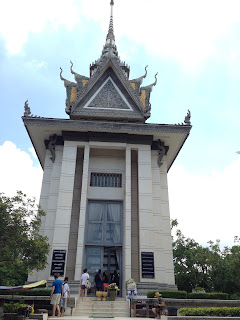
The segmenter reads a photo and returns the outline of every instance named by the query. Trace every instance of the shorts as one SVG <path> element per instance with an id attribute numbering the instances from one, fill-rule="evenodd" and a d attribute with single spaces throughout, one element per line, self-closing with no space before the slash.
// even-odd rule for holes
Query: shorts
<path id="1" fill-rule="evenodd" d="M 50 303 L 53 305 L 58 305 L 60 303 L 61 295 L 62 294 L 54 294 L 53 293 L 52 298 Z"/>
<path id="2" fill-rule="evenodd" d="M 155 308 L 161 311 L 163 310 L 163 307 L 161 306 L 155 306 Z"/>
<path id="3" fill-rule="evenodd" d="M 65 309 L 67 308 L 67 298 L 63 298 L 61 303 L 61 307 Z"/>
<path id="4" fill-rule="evenodd" d="M 85 289 L 87 287 L 85 285 L 81 285 L 81 289 Z"/>

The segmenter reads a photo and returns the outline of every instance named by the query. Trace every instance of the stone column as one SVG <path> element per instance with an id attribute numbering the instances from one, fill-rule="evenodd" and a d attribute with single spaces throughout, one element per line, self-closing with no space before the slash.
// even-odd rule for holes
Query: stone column
<path id="1" fill-rule="evenodd" d="M 82 262 L 83 264 L 84 242 L 84 237 L 85 223 L 86 217 L 87 201 L 88 179 L 89 157 L 90 153 L 90 149 L 89 144 L 86 144 L 84 150 L 83 170 L 82 179 L 81 199 L 80 202 L 80 215 L 78 232 L 78 236 L 77 251 L 76 256 L 75 275 L 74 280 L 80 280 L 80 279 L 83 269 Z"/>
<path id="2" fill-rule="evenodd" d="M 173 259 L 172 240 L 171 236 L 170 219 L 169 203 L 168 190 L 167 167 L 166 161 L 164 160 L 162 165 L 160 168 L 160 188 L 161 200 L 162 230 L 164 230 L 162 237 L 162 246 L 164 249 L 164 253 L 165 275 L 165 282 L 168 284 L 173 286 L 172 289 L 176 289 L 175 283 L 174 270 Z"/>
<path id="3" fill-rule="evenodd" d="M 155 276 L 156 282 L 161 283 L 161 284 L 166 283 L 165 270 L 165 240 L 166 233 L 164 229 L 163 222 L 161 207 L 161 192 L 160 171 L 162 167 L 158 166 L 158 150 L 152 150 L 152 181 L 153 203 L 153 208 L 154 228 L 154 232 L 153 236 L 155 244 Z M 163 158 L 162 161 L 163 163 Z"/>
<path id="4" fill-rule="evenodd" d="M 48 256 L 48 261 L 51 262 L 52 252 L 53 238 L 56 215 L 57 206 L 58 198 L 59 186 L 61 171 L 63 148 L 62 146 L 56 146 L 56 158 L 54 163 L 50 160 L 51 154 L 49 150 L 46 151 L 45 161 L 44 166 L 44 171 L 42 185 L 40 200 L 40 204 L 41 208 L 45 211 L 46 215 L 43 217 L 41 227 L 41 234 L 48 237 L 48 241 L 50 245 L 50 248 Z M 51 263 L 46 265 L 45 270 L 35 271 L 31 274 L 29 274 L 28 281 L 38 281 L 44 279 L 50 279 L 50 273 Z"/>
<path id="5" fill-rule="evenodd" d="M 151 146 L 147 145 L 138 145 L 138 177 L 139 199 L 139 249 L 140 271 L 140 282 L 154 282 L 155 279 L 142 278 L 141 252 L 154 252 L 154 248 L 153 227 L 153 219 L 152 196 L 152 179 L 151 156 Z"/>
<path id="6" fill-rule="evenodd" d="M 77 147 L 70 142 L 66 140 L 64 144 L 63 154 L 59 187 L 57 206 L 55 224 L 53 235 L 52 250 L 66 250 L 67 253 L 68 245 L 70 228 L 71 216 L 72 204 L 75 172 L 76 162 Z M 66 255 L 65 266 L 66 267 L 67 256 Z"/>
<path id="7" fill-rule="evenodd" d="M 124 220 L 123 230 L 124 228 L 123 249 L 123 262 L 124 274 L 123 283 L 124 285 L 126 281 L 131 278 L 131 149 L 128 145 L 126 148 L 125 159 L 125 168 L 126 172 L 125 179 L 125 200 Z M 125 284 L 123 287 L 124 291 L 125 289 Z M 122 293 L 125 294 L 125 292 Z"/>

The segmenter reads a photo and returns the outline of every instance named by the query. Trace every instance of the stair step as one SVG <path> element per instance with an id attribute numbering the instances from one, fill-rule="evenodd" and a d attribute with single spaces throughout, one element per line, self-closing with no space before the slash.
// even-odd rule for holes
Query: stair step
<path id="1" fill-rule="evenodd" d="M 129 302 L 127 301 L 123 298 L 118 298 L 114 301 L 97 301 L 95 297 L 88 297 L 86 301 L 81 299 L 82 298 L 78 297 L 75 310 L 74 310 L 73 314 L 75 317 L 78 316 L 99 317 L 129 317 Z"/>

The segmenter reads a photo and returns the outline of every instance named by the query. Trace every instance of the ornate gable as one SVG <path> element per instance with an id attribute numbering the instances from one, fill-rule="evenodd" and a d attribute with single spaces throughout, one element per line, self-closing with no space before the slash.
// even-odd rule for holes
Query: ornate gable
<path id="1" fill-rule="evenodd" d="M 114 59 L 108 59 L 104 67 L 99 69 L 92 77 L 84 89 L 82 93 L 78 95 L 75 101 L 72 105 L 70 115 L 70 119 L 88 118 L 112 120 L 145 122 L 144 113 L 140 101 L 123 73 L 121 69 L 120 70 L 115 68 L 116 62 L 111 61 Z"/>

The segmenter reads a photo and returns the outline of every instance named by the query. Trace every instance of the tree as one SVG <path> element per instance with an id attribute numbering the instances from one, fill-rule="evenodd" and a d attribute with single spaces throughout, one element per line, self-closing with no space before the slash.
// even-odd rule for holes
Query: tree
<path id="1" fill-rule="evenodd" d="M 12 197 L 7 197 L 0 193 L 0 285 L 7 285 L 11 286 L 23 284 L 27 279 L 28 274 L 34 270 L 42 270 L 45 266 L 47 262 L 47 257 L 49 250 L 49 246 L 47 237 L 42 236 L 39 232 L 41 224 L 41 217 L 45 215 L 44 211 L 35 203 L 35 199 L 29 199 L 22 192 L 18 191 L 16 196 Z"/>
<path id="2" fill-rule="evenodd" d="M 231 294 L 238 293 L 240 290 L 240 274 L 239 270 L 240 260 L 240 248 L 239 244 L 240 240 L 238 237 L 235 237 L 235 245 L 230 248 L 226 246 L 221 250 L 220 244 L 220 240 L 217 240 L 214 244 L 213 240 L 208 242 L 209 246 L 207 248 L 200 245 L 195 240 L 185 237 L 180 230 L 177 230 L 175 239 L 173 241 L 173 251 L 176 282 L 179 289 L 191 292 L 196 287 L 202 287 L 208 292 L 216 291 L 219 292 L 223 292 Z M 178 226 L 177 220 L 172 220 L 171 223 L 172 229 Z"/>

